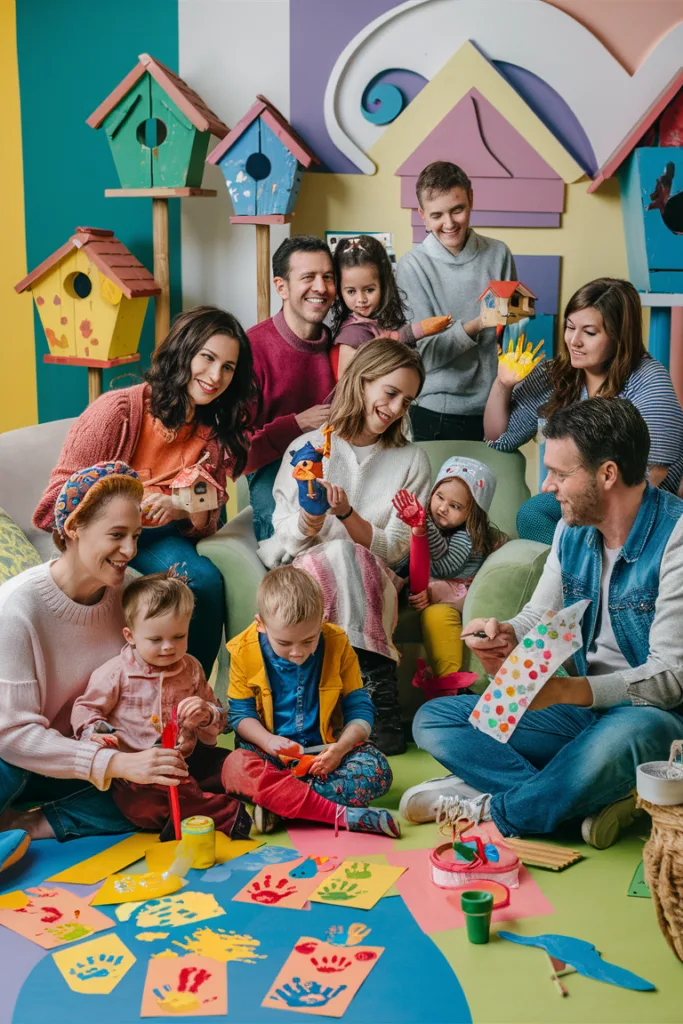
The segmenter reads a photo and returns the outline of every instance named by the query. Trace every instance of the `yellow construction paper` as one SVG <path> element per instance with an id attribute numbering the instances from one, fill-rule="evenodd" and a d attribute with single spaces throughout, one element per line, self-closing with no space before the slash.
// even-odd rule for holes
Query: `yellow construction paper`
<path id="1" fill-rule="evenodd" d="M 0 909 L 17 910 L 26 907 L 30 901 L 28 896 L 24 892 L 17 890 L 0 896 Z"/>
<path id="2" fill-rule="evenodd" d="M 151 942 L 168 938 L 169 932 L 162 932 L 148 931 L 139 933 L 134 937 L 139 941 Z"/>
<path id="3" fill-rule="evenodd" d="M 48 881 L 55 882 L 65 882 L 73 884 L 94 884 L 123 869 L 143 857 L 149 848 L 160 838 L 149 833 L 136 833 L 107 849 L 51 877 Z"/>
<path id="4" fill-rule="evenodd" d="M 216 863 L 220 864 L 253 851 L 264 844 L 266 840 L 232 840 L 222 832 L 216 832 Z M 148 870 L 162 873 L 170 868 L 174 861 L 178 844 L 177 840 L 156 845 L 145 851 L 145 854 Z"/>
<path id="5" fill-rule="evenodd" d="M 136 926 L 143 929 L 167 928 L 198 923 L 202 921 L 224 915 L 225 911 L 216 901 L 213 895 L 199 892 L 186 891 L 161 898 L 145 905 L 141 908 L 136 919 Z"/>
<path id="6" fill-rule="evenodd" d="M 158 872 L 149 872 L 141 874 L 129 874 L 123 873 L 110 876 L 90 900 L 91 906 L 118 904 L 150 899 L 155 899 L 177 892 L 182 886 L 182 880 L 173 874 L 165 878 Z"/>
<path id="7" fill-rule="evenodd" d="M 110 994 L 119 982 L 136 961 L 136 957 L 115 933 L 76 946 L 72 946 L 53 954 L 54 961 L 67 984 L 74 992 L 85 994 Z"/>
<path id="8" fill-rule="evenodd" d="M 337 870 L 326 876 L 310 897 L 311 902 L 319 902 L 339 906 L 346 906 L 358 909 L 371 909 L 387 892 L 407 868 L 372 863 L 369 859 L 346 859 Z"/>

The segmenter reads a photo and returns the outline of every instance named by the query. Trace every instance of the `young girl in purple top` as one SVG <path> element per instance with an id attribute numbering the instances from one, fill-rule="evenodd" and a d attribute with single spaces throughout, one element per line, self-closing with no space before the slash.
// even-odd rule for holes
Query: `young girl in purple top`
<path id="1" fill-rule="evenodd" d="M 373 236 L 362 235 L 341 240 L 334 253 L 334 263 L 337 288 L 337 296 L 331 311 L 333 342 L 330 358 L 335 379 L 339 380 L 361 347 L 377 337 L 387 337 L 412 345 L 424 336 L 439 333 L 451 324 L 451 316 L 434 317 L 412 324 L 407 323 L 402 296 L 395 279 L 393 269 L 384 245 Z"/>

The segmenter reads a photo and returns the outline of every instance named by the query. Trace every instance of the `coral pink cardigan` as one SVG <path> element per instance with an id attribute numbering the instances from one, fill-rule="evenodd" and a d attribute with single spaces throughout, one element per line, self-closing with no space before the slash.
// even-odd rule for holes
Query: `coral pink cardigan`
<path id="1" fill-rule="evenodd" d="M 149 384 L 142 384 L 105 393 L 86 409 L 72 426 L 65 440 L 59 459 L 33 517 L 34 527 L 48 531 L 54 529 L 54 509 L 57 497 L 64 483 L 74 472 L 97 463 L 118 459 L 127 463 L 131 462 L 140 437 L 145 411 L 145 400 L 149 393 Z M 214 477 L 223 491 L 224 501 L 226 481 L 231 478 L 234 464 L 233 456 L 215 439 L 208 439 L 205 446 Z M 183 535 L 198 538 L 210 536 L 216 532 L 221 508 L 211 512 L 207 525 L 201 529 L 194 528 L 190 520 L 181 520 L 176 523 Z M 251 454 L 246 471 L 252 472 L 271 457 L 258 460 Z"/>

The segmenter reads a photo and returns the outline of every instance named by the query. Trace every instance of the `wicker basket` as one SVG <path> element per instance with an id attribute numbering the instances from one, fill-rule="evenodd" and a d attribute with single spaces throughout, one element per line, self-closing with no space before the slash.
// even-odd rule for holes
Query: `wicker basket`
<path id="1" fill-rule="evenodd" d="M 678 958 L 683 962 L 683 805 L 669 806 L 655 805 L 639 797 L 636 804 L 645 810 L 652 817 L 652 830 L 643 852 L 645 875 L 654 903 L 660 928 L 668 943 Z"/>

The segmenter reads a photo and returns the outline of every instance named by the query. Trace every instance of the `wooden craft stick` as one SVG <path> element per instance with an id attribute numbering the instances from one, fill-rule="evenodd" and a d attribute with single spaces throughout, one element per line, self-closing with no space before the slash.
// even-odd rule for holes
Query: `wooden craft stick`
<path id="1" fill-rule="evenodd" d="M 525 840 L 505 838 L 505 843 L 524 863 L 533 866 L 548 868 L 552 870 L 561 870 L 581 860 L 583 856 L 580 852 L 569 848 L 552 846 Z"/>

